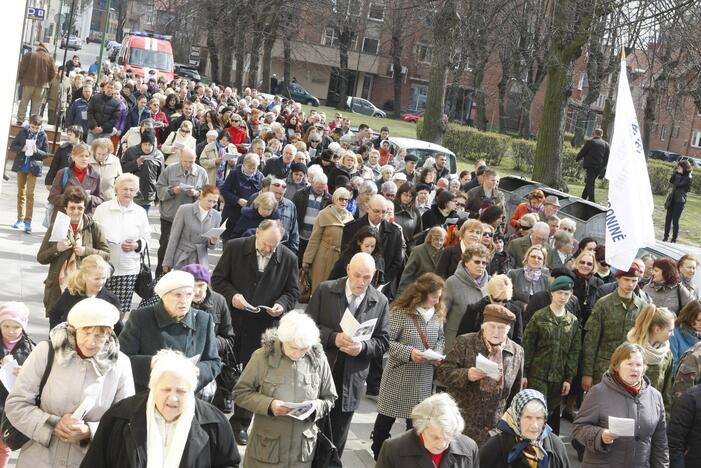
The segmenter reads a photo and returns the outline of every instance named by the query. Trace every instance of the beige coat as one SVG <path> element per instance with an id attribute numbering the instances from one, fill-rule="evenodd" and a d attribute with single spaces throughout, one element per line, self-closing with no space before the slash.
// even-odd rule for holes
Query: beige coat
<path id="1" fill-rule="evenodd" d="M 129 358 L 120 352 L 116 336 L 112 336 L 95 358 L 81 359 L 75 351 L 74 339 L 69 339 L 64 323 L 51 330 L 50 336 L 55 352 L 51 372 L 42 393 L 40 406 L 36 406 L 35 399 L 41 378 L 46 368 L 49 342 L 45 341 L 38 344 L 26 360 L 14 386 L 5 403 L 5 412 L 11 424 L 31 438 L 22 448 L 16 466 L 33 468 L 54 467 L 78 468 L 89 447 L 60 441 L 53 433 L 54 426 L 63 415 L 73 413 L 88 396 L 96 403 L 86 414 L 84 420 L 94 435 L 103 414 L 115 403 L 134 394 L 134 385 Z"/>
<path id="2" fill-rule="evenodd" d="M 91 155 L 89 163 L 92 168 L 100 175 L 100 187 L 104 201 L 108 201 L 114 199 L 116 195 L 115 190 L 115 179 L 123 173 L 120 161 L 116 156 L 109 154 L 104 162 L 99 162 Z"/>
<path id="3" fill-rule="evenodd" d="M 186 137 L 182 137 L 179 131 L 176 130 L 171 133 L 162 145 L 160 149 L 166 158 L 165 162 L 165 166 L 169 166 L 180 162 L 181 148 L 189 148 L 194 154 L 196 151 L 196 139 L 191 134 Z"/>
<path id="4" fill-rule="evenodd" d="M 215 142 L 205 145 L 199 158 L 199 164 L 206 169 L 208 177 L 208 185 L 217 185 L 216 175 L 218 166 L 217 162 L 218 154 L 216 144 Z M 230 144 L 226 147 L 226 152 L 233 154 L 238 153 L 234 145 Z M 229 166 L 233 168 L 236 162 L 236 158 L 229 161 Z"/>
<path id="5" fill-rule="evenodd" d="M 335 206 L 331 205 L 320 211 L 314 223 L 311 236 L 303 258 L 303 265 L 311 268 L 311 276 L 312 294 L 320 283 L 327 280 L 336 262 L 340 257 L 343 229 L 346 224 L 353 220 L 353 216 L 345 210 L 342 215 L 338 216 Z"/>

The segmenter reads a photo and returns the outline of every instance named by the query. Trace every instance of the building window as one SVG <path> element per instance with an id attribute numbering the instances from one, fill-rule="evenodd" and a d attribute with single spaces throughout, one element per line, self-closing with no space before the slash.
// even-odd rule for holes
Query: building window
<path id="1" fill-rule="evenodd" d="M 321 44 L 325 46 L 332 47 L 336 47 L 339 39 L 335 28 L 328 27 L 324 29 L 324 31 L 321 40 Z"/>
<path id="2" fill-rule="evenodd" d="M 697 130 L 699 129 L 693 131 L 691 141 L 691 146 L 697 148 L 701 148 L 701 130 Z"/>
<path id="3" fill-rule="evenodd" d="M 384 14 L 385 6 L 383 2 L 371 2 L 369 6 L 368 13 L 368 18 L 372 20 L 383 21 L 384 19 Z"/>
<path id="4" fill-rule="evenodd" d="M 378 54 L 379 50 L 379 40 L 365 37 L 363 43 L 362 52 L 367 53 L 374 54 Z"/>
<path id="5" fill-rule="evenodd" d="M 418 62 L 427 63 L 431 64 L 432 58 L 432 48 L 425 44 L 420 43 L 416 45 L 415 54 Z"/>
<path id="6" fill-rule="evenodd" d="M 660 141 L 664 141 L 667 137 L 668 129 L 666 126 L 662 126 L 660 132 Z"/>
<path id="7" fill-rule="evenodd" d="M 362 5 L 360 0 L 332 0 L 333 8 L 333 12 L 337 14 L 344 15 L 360 16 Z"/>

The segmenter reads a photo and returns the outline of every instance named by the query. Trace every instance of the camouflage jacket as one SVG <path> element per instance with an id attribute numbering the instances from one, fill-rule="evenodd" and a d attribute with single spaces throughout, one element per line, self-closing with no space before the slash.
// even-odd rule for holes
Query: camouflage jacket
<path id="1" fill-rule="evenodd" d="M 675 375 L 672 390 L 673 404 L 693 386 L 701 383 L 701 340 L 686 351 L 680 359 Z"/>
<path id="2" fill-rule="evenodd" d="M 550 305 L 537 311 L 530 320 L 524 333 L 523 344 L 525 360 L 524 367 L 524 377 L 537 379 L 549 382 L 571 382 L 577 372 L 579 357 L 581 349 L 581 329 L 578 319 L 572 313 L 565 311 L 563 317 L 558 317 L 551 311 Z"/>
<path id="3" fill-rule="evenodd" d="M 633 302 L 627 311 L 624 304 L 617 291 L 613 292 L 599 299 L 594 306 L 592 314 L 586 324 L 583 345 L 582 375 L 593 377 L 593 384 L 600 382 L 603 374 L 608 368 L 611 356 L 617 347 L 626 341 L 628 331 L 632 328 L 637 317 L 646 303 L 634 294 Z"/>

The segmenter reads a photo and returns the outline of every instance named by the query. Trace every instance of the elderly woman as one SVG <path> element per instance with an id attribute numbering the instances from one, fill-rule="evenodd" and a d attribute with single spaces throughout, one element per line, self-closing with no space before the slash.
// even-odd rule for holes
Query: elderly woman
<path id="1" fill-rule="evenodd" d="M 104 198 L 101 189 L 101 179 L 99 173 L 92 168 L 89 164 L 90 158 L 90 147 L 85 144 L 81 143 L 74 146 L 71 155 L 72 161 L 69 166 L 58 171 L 55 177 L 49 193 L 48 200 L 56 209 L 61 209 L 64 205 L 63 200 L 64 194 L 68 187 L 75 186 L 83 187 L 87 195 L 85 209 L 85 214 L 91 214 L 97 206 L 103 202 Z"/>
<path id="2" fill-rule="evenodd" d="M 670 346 L 673 356 L 674 366 L 675 370 L 683 354 L 701 340 L 701 301 L 694 300 L 683 307 L 675 321 L 674 335 L 670 339 Z"/>
<path id="3" fill-rule="evenodd" d="M 693 255 L 685 254 L 678 260 L 677 265 L 680 275 L 680 282 L 688 289 L 691 298 L 695 300 L 699 298 L 697 287 L 694 283 L 694 278 L 698 264 L 698 260 Z"/>
<path id="4" fill-rule="evenodd" d="M 508 334 L 511 324 L 516 318 L 506 307 L 490 303 L 484 310 L 484 320 L 480 332 L 457 336 L 454 346 L 437 370 L 438 380 L 448 387 L 448 391 L 458 402 L 461 414 L 468 424 L 462 432 L 480 445 L 489 438 L 489 432 L 493 429 L 504 412 L 507 401 L 514 397 L 520 389 L 524 356 L 523 348 L 508 338 Z M 491 366 L 495 367 L 494 372 L 488 375 L 477 362 L 477 358 L 480 354 L 492 362 Z"/>
<path id="5" fill-rule="evenodd" d="M 488 253 L 485 247 L 480 244 L 471 244 L 464 249 L 461 263 L 456 269 L 454 274 L 447 279 L 443 300 L 447 313 L 445 328 L 446 344 L 446 352 L 451 350 L 460 324 L 468 305 L 478 302 L 488 294 L 487 285 L 490 277 L 486 271 Z"/>
<path id="6" fill-rule="evenodd" d="M 102 192 L 104 201 L 108 201 L 115 198 L 115 187 L 116 179 L 123 173 L 120 161 L 114 154 L 114 146 L 111 140 L 107 138 L 98 138 L 93 141 L 90 147 L 90 156 L 89 165 L 100 178 L 100 191 Z"/>
<path id="7" fill-rule="evenodd" d="M 231 468 L 239 465 L 240 459 L 231 428 L 224 415 L 208 403 L 196 398 L 194 392 L 197 386 L 198 370 L 192 361 L 176 351 L 165 349 L 158 352 L 152 359 L 148 391 L 123 400 L 108 410 L 103 416 L 81 467 L 127 468 L 146 467 Z"/>
<path id="8" fill-rule="evenodd" d="M 481 243 L 482 235 L 482 227 L 483 223 L 474 219 L 469 219 L 462 223 L 458 232 L 459 236 L 459 242 L 454 241 L 454 243 L 443 250 L 438 263 L 434 271 L 445 279 L 454 274 L 461 262 L 462 253 L 469 245 Z M 489 256 L 489 250 L 486 255 Z M 456 231 L 452 231 L 453 235 Z"/>
<path id="9" fill-rule="evenodd" d="M 640 467 L 661 468 L 669 466 L 669 459 L 663 398 L 659 391 L 654 388 L 646 376 L 645 351 L 639 344 L 624 343 L 618 346 L 611 357 L 609 369 L 604 373 L 602 381 L 592 387 L 585 397 L 582 405 L 574 421 L 573 437 L 585 447 L 582 467 Z M 616 434 L 610 427 L 613 418 L 633 419 L 632 434 Z"/>
<path id="10" fill-rule="evenodd" d="M 208 178 L 208 184 L 211 185 L 221 186 L 225 179 L 227 163 L 225 160 L 225 155 L 234 155 L 233 157 L 229 156 L 228 165 L 232 168 L 234 167 L 238 154 L 236 147 L 230 143 L 230 134 L 224 130 L 220 130 L 217 134 L 215 141 L 207 144 L 204 148 L 199 158 L 199 164 L 207 170 Z"/>
<path id="11" fill-rule="evenodd" d="M 665 307 L 677 315 L 682 308 L 692 300 L 690 293 L 685 286 L 681 284 L 679 272 L 675 263 L 671 258 L 661 258 L 654 261 L 653 266 L 653 272 L 651 282 L 644 287 L 643 291 L 649 295 L 653 303 L 660 307 Z"/>
<path id="12" fill-rule="evenodd" d="M 513 299 L 520 302 L 524 309 L 532 295 L 538 292 L 547 290 L 549 285 L 548 277 L 550 272 L 544 265 L 547 253 L 545 248 L 539 245 L 532 245 L 526 252 L 523 260 L 524 268 L 517 268 L 509 271 L 508 276 L 512 281 L 514 289 Z"/>
<path id="13" fill-rule="evenodd" d="M 411 413 L 411 419 L 413 428 L 397 437 L 388 440 L 383 444 L 375 468 L 401 468 L 431 466 L 449 468 L 477 468 L 479 464 L 477 446 L 475 442 L 461 433 L 464 427 L 464 422 L 459 412 L 457 405 L 451 396 L 446 393 L 439 393 L 429 397 L 414 407 Z"/>
<path id="14" fill-rule="evenodd" d="M 337 166 L 330 171 L 328 175 L 328 183 L 329 191 L 332 192 L 338 187 L 339 187 L 337 178 L 344 176 L 349 180 L 356 174 L 357 161 L 355 155 L 352 151 L 344 151 Z"/>
<path id="15" fill-rule="evenodd" d="M 566 266 L 567 263 L 570 259 L 573 252 L 573 236 L 567 232 L 562 230 L 558 230 L 553 237 L 553 248 L 549 249 L 546 261 L 547 268 L 551 270 L 555 268 Z"/>
<path id="16" fill-rule="evenodd" d="M 248 468 L 274 466 L 282 468 L 289 467 L 311 467 L 315 449 L 318 430 L 314 423 L 328 415 L 337 397 L 329 365 L 320 341 L 320 333 L 314 321 L 302 311 L 291 311 L 281 318 L 278 328 L 266 331 L 261 339 L 261 347 L 253 353 L 234 389 L 236 405 L 255 413 L 243 464 Z M 293 410 L 299 414 L 290 404 L 308 403 L 310 412 L 302 414 L 304 418 L 288 415 Z"/>
<path id="17" fill-rule="evenodd" d="M 440 364 L 445 342 L 443 330 L 443 322 L 445 318 L 445 310 L 441 301 L 441 296 L 445 286 L 443 279 L 433 273 L 426 273 L 421 276 L 393 302 L 390 310 L 389 355 L 388 361 L 384 368 L 380 385 L 377 414 L 372 435 L 372 450 L 376 459 L 385 440 L 389 438 L 392 426 L 397 418 L 405 418 L 407 430 L 411 428 L 410 414 L 413 407 L 432 394 L 434 367 Z M 430 359 L 423 354 L 428 350 L 432 350 L 434 354 Z"/>
<path id="18" fill-rule="evenodd" d="M 209 238 L 203 237 L 210 229 L 219 227 L 221 219 L 220 213 L 214 209 L 219 197 L 219 189 L 211 185 L 205 185 L 201 190 L 199 200 L 195 203 L 181 205 L 176 212 L 163 261 L 163 268 L 165 272 L 193 263 L 209 266 L 208 250 L 216 245 L 219 239 L 216 235 Z"/>
<path id="19" fill-rule="evenodd" d="M 66 321 L 69 312 L 75 304 L 89 297 L 95 297 L 102 299 L 119 308 L 121 307 L 118 297 L 104 286 L 111 273 L 111 265 L 98 255 L 88 255 L 81 263 L 80 268 L 69 275 L 66 288 L 58 300 L 48 314 L 51 329 Z M 121 332 L 122 324 L 118 321 L 115 327 L 117 335 Z"/>
<path id="20" fill-rule="evenodd" d="M 436 195 L 435 204 L 421 216 L 423 228 L 429 228 L 435 226 L 442 226 L 445 222 L 447 218 L 456 217 L 455 209 L 456 207 L 454 199 L 455 199 L 455 195 L 447 190 L 444 190 Z"/>
<path id="21" fill-rule="evenodd" d="M 244 156 L 241 164 L 230 171 L 224 182 L 220 187 L 222 196 L 225 202 L 225 206 L 222 212 L 222 221 L 227 221 L 227 229 L 221 238 L 228 239 L 241 214 L 241 209 L 246 206 L 249 198 L 254 194 L 260 191 L 262 187 L 263 175 L 258 169 L 260 165 L 260 158 L 257 154 L 249 153 Z"/>
<path id="22" fill-rule="evenodd" d="M 102 228 L 89 217 L 85 212 L 88 196 L 80 186 L 69 186 L 62 197 L 63 209 L 71 220 L 64 239 L 56 242 L 50 241 L 53 230 L 53 222 L 47 231 L 37 254 L 37 261 L 43 265 L 49 265 L 48 275 L 44 283 L 44 304 L 47 314 L 53 307 L 66 287 L 69 274 L 76 270 L 84 257 L 94 254 L 98 254 L 106 260 L 110 258 L 110 250 Z"/>
<path id="23" fill-rule="evenodd" d="M 512 302 L 513 290 L 513 284 L 507 275 L 502 274 L 490 277 L 487 286 L 487 295 L 477 302 L 468 305 L 463 316 L 458 328 L 457 335 L 462 335 L 468 333 L 474 333 L 480 330 L 484 320 L 484 310 L 490 304 L 502 305 L 511 311 L 516 317 L 512 325 L 509 330 L 508 337 L 517 344 L 521 344 L 524 330 L 523 317 L 519 305 Z"/>
<path id="24" fill-rule="evenodd" d="M 160 149 L 166 159 L 165 160 L 165 165 L 168 166 L 179 163 L 180 159 L 181 151 L 186 148 L 196 152 L 196 140 L 192 134 L 193 130 L 192 122 L 187 120 L 183 120 L 178 130 L 169 134 L 168 136 L 161 146 Z"/>
<path id="25" fill-rule="evenodd" d="M 279 219 L 279 215 L 276 211 L 278 203 L 273 192 L 265 192 L 257 196 L 253 202 L 253 206 L 241 209 L 241 215 L 233 229 L 229 238 L 232 239 L 249 236 L 253 234 L 260 223 L 266 219 Z"/>
<path id="26" fill-rule="evenodd" d="M 322 281 L 326 281 L 341 253 L 341 242 L 344 226 L 353 220 L 353 216 L 345 209 L 352 195 L 347 189 L 340 187 L 333 192 L 332 204 L 321 210 L 315 220 L 310 238 L 304 254 L 302 264 L 304 268 L 311 272 L 311 291 L 314 292 Z"/>
<path id="27" fill-rule="evenodd" d="M 566 468 L 570 465 L 565 445 L 558 436 L 554 434 L 546 423 L 546 418 L 548 413 L 546 401 L 544 395 L 536 390 L 526 389 L 518 393 L 512 401 L 509 408 L 497 424 L 498 433 L 489 439 L 479 450 L 480 466 L 492 468 L 528 468 L 534 466 L 552 468 Z"/>
<path id="28" fill-rule="evenodd" d="M 119 317 L 119 309 L 101 299 L 89 298 L 78 302 L 68 314 L 68 321 L 50 331 L 50 340 L 39 343 L 26 360 L 5 404 L 5 414 L 14 427 L 31 438 L 22 448 L 16 466 L 36 468 L 62 466 L 75 468 L 80 465 L 91 439 L 95 434 L 103 414 L 115 403 L 134 394 L 134 385 L 129 360 L 120 350 L 113 328 Z M 40 389 L 42 377 L 49 368 L 44 387 Z M 83 410 L 79 416 L 74 413 L 80 406 Z"/>
<path id="29" fill-rule="evenodd" d="M 130 311 L 136 279 L 140 269 L 140 253 L 146 249 L 151 230 L 146 211 L 134 203 L 134 199 L 139 190 L 139 179 L 135 174 L 127 173 L 119 176 L 115 183 L 116 198 L 100 205 L 96 210 L 93 219 L 104 229 L 110 249 L 110 257 L 114 271 L 107 281 L 106 287 L 116 295 L 122 303 L 120 307 L 122 315 Z"/>
<path id="30" fill-rule="evenodd" d="M 119 338 L 122 351 L 131 359 L 136 389 L 140 391 L 147 388 L 151 358 L 161 349 L 168 348 L 184 352 L 187 357 L 194 358 L 199 371 L 196 389 L 204 399 L 210 399 L 215 389 L 214 379 L 220 373 L 221 363 L 218 355 L 213 316 L 207 313 L 192 307 L 195 281 L 193 275 L 186 272 L 174 270 L 162 276 L 155 287 L 155 292 L 161 299 L 156 305 L 141 308 L 132 312 Z M 207 385 L 207 391 L 201 391 Z"/>
<path id="31" fill-rule="evenodd" d="M 398 293 L 400 293 L 420 276 L 425 273 L 435 271 L 439 261 L 447 235 L 444 228 L 436 226 L 429 230 L 424 242 L 413 249 L 410 254 L 406 265 L 402 273 L 398 289 Z"/>

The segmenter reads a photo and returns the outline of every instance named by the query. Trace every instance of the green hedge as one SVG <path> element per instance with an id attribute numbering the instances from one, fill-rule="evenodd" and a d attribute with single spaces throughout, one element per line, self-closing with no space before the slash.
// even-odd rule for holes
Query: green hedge
<path id="1" fill-rule="evenodd" d="M 484 159 L 488 165 L 497 166 L 501 165 L 502 160 L 509 152 L 511 148 L 511 137 L 497 133 L 487 132 L 482 132 L 473 128 L 450 124 L 443 138 L 443 145 L 453 151 L 458 158 L 473 160 Z"/>

